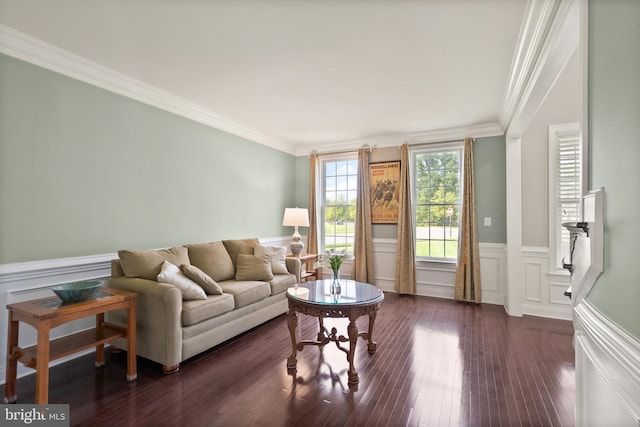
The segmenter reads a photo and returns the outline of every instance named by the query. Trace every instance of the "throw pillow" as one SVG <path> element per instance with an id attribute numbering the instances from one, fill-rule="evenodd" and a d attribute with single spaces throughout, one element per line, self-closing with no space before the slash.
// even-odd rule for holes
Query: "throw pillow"
<path id="1" fill-rule="evenodd" d="M 287 249 L 288 248 L 284 247 L 257 245 L 254 249 L 254 255 L 271 255 L 272 270 L 273 274 L 288 274 L 288 272 L 285 259 L 286 255 Z"/>
<path id="2" fill-rule="evenodd" d="M 221 241 L 193 244 L 186 245 L 190 262 L 184 264 L 191 264 L 196 266 L 213 279 L 218 282 L 226 280 L 232 280 L 235 276 L 235 267 L 225 247 Z"/>
<path id="3" fill-rule="evenodd" d="M 139 250 L 135 251 L 129 250 L 122 250 L 118 251 L 118 255 L 121 261 L 122 267 L 126 277 L 132 278 L 137 277 L 155 281 L 161 270 L 162 265 L 165 260 L 175 265 L 188 264 L 190 263 L 187 249 L 183 247 L 172 247 L 172 248 L 157 250 Z"/>
<path id="4" fill-rule="evenodd" d="M 254 255 L 254 247 L 259 244 L 259 240 L 256 238 L 249 238 L 247 239 L 223 240 L 223 243 L 233 263 L 234 267 L 237 267 L 237 258 L 239 254 L 245 254 Z"/>
<path id="5" fill-rule="evenodd" d="M 192 280 L 203 288 L 206 294 L 213 295 L 222 295 L 223 291 L 221 287 L 208 275 L 194 265 L 182 264 L 180 268 L 184 275 L 188 278 Z"/>
<path id="6" fill-rule="evenodd" d="M 257 255 L 239 254 L 237 258 L 237 266 L 235 279 L 238 281 L 269 281 L 273 279 L 273 275 L 271 267 L 271 257 L 268 255 Z"/>
<path id="7" fill-rule="evenodd" d="M 184 275 L 177 266 L 165 260 L 162 265 L 160 274 L 156 277 L 158 282 L 167 283 L 177 287 L 181 292 L 184 300 L 207 299 L 206 295 L 203 289 L 196 283 L 191 280 Z"/>

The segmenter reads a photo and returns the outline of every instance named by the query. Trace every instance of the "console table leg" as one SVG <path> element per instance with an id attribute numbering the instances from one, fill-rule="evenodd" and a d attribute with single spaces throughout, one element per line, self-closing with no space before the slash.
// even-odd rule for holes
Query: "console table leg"
<path id="1" fill-rule="evenodd" d="M 17 373 L 17 359 L 12 356 L 13 349 L 18 346 L 19 326 L 19 322 L 13 319 L 13 312 L 9 309 L 7 349 L 6 369 L 5 386 L 5 392 L 4 403 L 16 403 L 17 399 L 16 389 Z"/>
<path id="2" fill-rule="evenodd" d="M 101 367 L 105 365 L 105 361 L 104 356 L 105 355 L 104 348 L 104 344 L 96 345 L 95 364 L 96 367 Z M 96 328 L 99 329 L 104 323 L 104 313 L 100 313 L 96 315 Z"/>
<path id="3" fill-rule="evenodd" d="M 48 404 L 48 398 L 49 366 L 50 348 L 50 326 L 47 321 L 38 323 L 37 349 L 36 372 L 36 389 L 35 404 Z"/>
<path id="4" fill-rule="evenodd" d="M 294 310 L 289 310 L 288 319 L 288 326 L 292 344 L 292 352 L 287 361 L 287 369 L 295 369 L 297 365 L 297 353 L 296 330 L 298 321 L 296 313 Z"/>
<path id="5" fill-rule="evenodd" d="M 129 304 L 127 315 L 127 381 L 133 381 L 137 379 L 137 372 L 136 357 L 137 353 L 136 344 L 136 304 L 134 299 Z"/>
<path id="6" fill-rule="evenodd" d="M 350 322 L 347 330 L 350 344 L 347 358 L 349 363 L 348 378 L 348 384 L 357 384 L 359 380 L 358 374 L 355 368 L 354 360 L 356 345 L 357 345 L 358 331 L 355 318 L 350 317 Z"/>

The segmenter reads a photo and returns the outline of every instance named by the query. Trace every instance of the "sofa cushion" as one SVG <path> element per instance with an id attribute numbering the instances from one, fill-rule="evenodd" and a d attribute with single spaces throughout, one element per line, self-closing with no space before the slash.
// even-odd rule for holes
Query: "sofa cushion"
<path id="1" fill-rule="evenodd" d="M 200 269 L 217 282 L 233 279 L 235 276 L 235 269 L 228 252 L 222 242 L 218 241 L 217 242 L 193 244 L 186 245 L 191 263 Z"/>
<path id="2" fill-rule="evenodd" d="M 208 275 L 196 266 L 187 264 L 183 264 L 180 268 L 184 275 L 199 285 L 204 290 L 206 294 L 211 295 L 221 295 L 223 292 L 221 287 Z"/>
<path id="3" fill-rule="evenodd" d="M 157 250 L 122 250 L 118 251 L 118 255 L 121 261 L 122 267 L 126 277 L 132 278 L 137 277 L 155 281 L 160 273 L 162 265 L 165 260 L 175 265 L 190 264 L 187 248 L 181 247 L 173 247 L 173 248 Z"/>
<path id="4" fill-rule="evenodd" d="M 250 238 L 248 239 L 224 240 L 223 239 L 223 243 L 228 253 L 231 258 L 234 267 L 237 267 L 237 258 L 239 254 L 245 254 L 254 255 L 254 247 L 259 244 L 259 240 L 256 238 Z"/>
<path id="5" fill-rule="evenodd" d="M 232 280 L 219 283 L 225 293 L 233 295 L 236 309 L 264 299 L 269 296 L 271 291 L 269 283 L 258 281 L 240 281 Z"/>
<path id="6" fill-rule="evenodd" d="M 223 294 L 221 295 L 212 295 L 203 300 L 198 300 L 184 301 L 182 308 L 182 326 L 188 326 L 193 325 L 205 320 L 215 317 L 233 310 L 235 305 L 233 296 L 230 294 Z"/>
<path id="7" fill-rule="evenodd" d="M 185 276 L 182 272 L 179 267 L 167 261 L 164 261 L 160 273 L 157 277 L 157 282 L 171 284 L 179 289 L 182 295 L 183 300 L 207 299 L 206 295 L 203 289 L 196 283 Z"/>
<path id="8" fill-rule="evenodd" d="M 296 281 L 296 276 L 292 274 L 274 274 L 273 279 L 269 282 L 271 289 L 271 294 L 274 295 L 285 291 L 291 286 L 295 285 Z"/>
<path id="9" fill-rule="evenodd" d="M 265 281 L 269 281 L 273 279 L 273 275 L 271 267 L 271 259 L 269 255 L 257 255 L 239 254 L 238 256 L 235 279 L 239 281 L 252 281 L 256 280 Z"/>
<path id="10" fill-rule="evenodd" d="M 258 245 L 254 247 L 254 255 L 267 255 L 271 256 L 271 261 L 272 271 L 274 275 L 279 274 L 288 274 L 287 266 L 285 261 L 287 249 L 286 247 L 272 246 Z"/>

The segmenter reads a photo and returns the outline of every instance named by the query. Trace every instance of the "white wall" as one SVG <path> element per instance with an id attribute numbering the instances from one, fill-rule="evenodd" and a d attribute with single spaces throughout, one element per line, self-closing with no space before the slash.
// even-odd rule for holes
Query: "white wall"
<path id="1" fill-rule="evenodd" d="M 522 239 L 523 246 L 542 247 L 548 247 L 549 221 L 548 162 L 548 129 L 550 125 L 567 123 L 580 122 L 582 113 L 581 96 L 580 61 L 579 48 L 574 53 L 525 132 L 522 137 L 522 218 L 523 222 Z"/>
<path id="2" fill-rule="evenodd" d="M 523 135 L 521 147 L 522 164 L 521 168 L 522 222 L 522 239 L 523 313 L 527 314 L 564 319 L 571 319 L 571 302 L 563 293 L 571 283 L 567 272 L 556 272 L 550 260 L 549 239 L 549 175 L 548 129 L 550 125 L 575 122 L 580 122 L 582 117 L 581 76 L 580 50 L 576 49 Z"/>

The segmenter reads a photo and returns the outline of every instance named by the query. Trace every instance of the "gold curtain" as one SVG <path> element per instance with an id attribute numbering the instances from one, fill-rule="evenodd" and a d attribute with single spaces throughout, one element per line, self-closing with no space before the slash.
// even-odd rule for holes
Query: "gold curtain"
<path id="1" fill-rule="evenodd" d="M 370 186 L 369 181 L 369 151 L 361 148 L 358 152 L 358 173 L 357 194 L 356 217 L 354 244 L 354 257 L 352 272 L 352 278 L 358 281 L 368 283 L 373 283 L 374 279 L 374 263 L 372 233 L 371 218 Z"/>
<path id="2" fill-rule="evenodd" d="M 318 242 L 317 211 L 316 202 L 317 198 L 316 193 L 316 181 L 318 158 L 317 153 L 310 153 L 310 172 L 309 207 L 309 224 L 307 240 L 307 253 L 316 254 L 318 253 Z"/>
<path id="3" fill-rule="evenodd" d="M 411 203 L 409 150 L 407 144 L 402 144 L 401 149 L 400 180 L 399 185 L 399 213 L 397 233 L 397 246 L 396 277 L 395 288 L 398 293 L 403 294 L 416 294 L 415 246 L 415 241 Z"/>
<path id="4" fill-rule="evenodd" d="M 462 237 L 462 244 L 459 252 L 455 283 L 454 299 L 458 300 L 479 303 L 481 302 L 481 282 L 476 212 L 473 155 L 472 138 L 465 138 L 464 142 L 463 201 L 459 230 Z"/>

